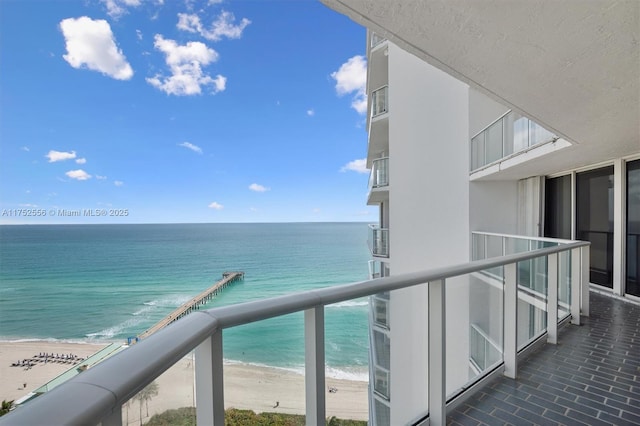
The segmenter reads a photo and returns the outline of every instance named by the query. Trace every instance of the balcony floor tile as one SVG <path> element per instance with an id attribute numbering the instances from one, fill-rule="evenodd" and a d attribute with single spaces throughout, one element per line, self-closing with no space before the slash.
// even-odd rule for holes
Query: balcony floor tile
<path id="1" fill-rule="evenodd" d="M 581 326 L 569 325 L 560 330 L 558 345 L 545 344 L 520 363 L 520 378 L 515 380 L 504 377 L 497 378 L 471 398 L 450 413 L 448 417 L 448 425 L 472 424 L 503 425 L 537 424 L 554 425 L 617 425 L 640 424 L 640 345 L 640 305 L 592 292 L 590 296 L 590 318 L 584 318 Z M 512 406 L 518 408 L 514 413 Z"/>

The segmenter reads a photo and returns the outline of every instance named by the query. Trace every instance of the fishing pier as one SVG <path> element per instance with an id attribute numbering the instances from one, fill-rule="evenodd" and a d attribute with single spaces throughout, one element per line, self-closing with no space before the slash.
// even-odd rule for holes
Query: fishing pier
<path id="1" fill-rule="evenodd" d="M 179 307 L 143 333 L 137 336 L 136 340 L 145 338 L 165 327 L 171 323 L 187 315 L 193 311 L 198 309 L 209 301 L 227 286 L 234 282 L 244 278 L 244 272 L 237 271 L 235 272 L 224 272 L 222 280 L 217 282 L 206 290 L 191 299 Z"/>

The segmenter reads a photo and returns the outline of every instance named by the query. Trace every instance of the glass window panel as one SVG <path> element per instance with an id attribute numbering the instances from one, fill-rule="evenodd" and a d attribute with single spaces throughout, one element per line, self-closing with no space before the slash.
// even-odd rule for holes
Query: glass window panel
<path id="1" fill-rule="evenodd" d="M 571 239 L 571 175 L 567 175 L 559 177 L 546 179 L 545 188 L 545 206 L 544 229 L 544 236 L 554 238 Z"/>
<path id="2" fill-rule="evenodd" d="M 626 293 L 631 294 L 636 296 L 640 296 L 640 198 L 640 159 L 632 162 L 627 163 L 627 244 L 626 265 Z"/>
<path id="3" fill-rule="evenodd" d="M 613 225 L 614 221 L 613 212 L 613 166 L 577 174 L 576 200 L 577 204 L 577 239 L 591 242 L 590 255 L 590 282 L 610 288 L 613 288 Z"/>

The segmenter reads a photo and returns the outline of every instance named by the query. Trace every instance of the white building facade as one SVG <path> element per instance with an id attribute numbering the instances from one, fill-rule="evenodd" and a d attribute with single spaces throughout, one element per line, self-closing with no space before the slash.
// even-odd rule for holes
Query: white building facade
<path id="1" fill-rule="evenodd" d="M 640 298 L 640 120 L 638 113 L 640 90 L 629 65 L 638 64 L 638 53 L 627 39 L 619 40 L 631 60 L 612 72 L 610 80 L 604 83 L 626 107 L 616 118 L 602 106 L 574 105 L 580 99 L 568 95 L 559 121 L 549 120 L 543 125 L 533 118 L 544 116 L 534 102 L 531 112 L 505 101 L 509 91 L 497 94 L 474 79 L 492 67 L 480 62 L 477 75 L 463 74 L 428 51 L 429 42 L 447 31 L 428 33 L 416 43 L 407 22 L 416 22 L 414 32 L 420 27 L 419 16 L 428 21 L 451 17 L 448 10 L 435 11 L 436 17 L 429 17 L 417 6 L 411 13 L 396 4 L 346 0 L 324 2 L 378 32 L 368 31 L 368 140 L 367 165 L 372 170 L 367 204 L 379 206 L 379 222 L 371 228 L 369 244 L 372 252 L 371 277 L 382 277 L 466 262 L 481 257 L 504 253 L 505 247 L 517 241 L 505 235 L 534 237 L 538 248 L 548 243 L 543 238 L 590 241 L 590 288 L 638 302 Z M 428 375 L 427 286 L 377 295 L 371 300 L 370 419 L 373 424 L 420 424 L 428 415 L 428 391 L 423 382 Z M 504 326 L 495 313 L 503 308 L 501 296 L 489 273 L 484 277 L 468 275 L 446 285 L 447 320 L 447 396 L 452 398 L 491 365 L 492 352 L 500 351 Z M 545 308 L 537 288 L 536 274 L 544 265 L 531 264 L 518 269 L 520 287 L 518 307 L 518 344 L 524 346 L 545 324 Z M 596 7 L 569 10 L 579 16 L 592 12 L 612 26 L 612 12 L 625 26 L 638 20 L 638 7 L 628 3 L 599 2 Z M 575 129 L 581 119 L 588 128 L 623 126 L 607 135 L 601 130 L 580 141 L 581 133 L 572 134 L 551 129 Z M 516 97 L 546 89 L 544 79 L 531 81 L 531 89 L 522 90 L 527 81 L 515 79 Z M 615 102 L 610 91 L 591 102 Z M 553 110 L 561 99 L 549 92 Z M 399 9 L 404 21 L 389 11 Z M 496 52 L 489 52 L 483 61 L 490 61 Z M 604 108 L 596 118 L 593 108 Z M 533 69 L 541 61 L 531 59 Z M 476 28 L 480 40 L 484 29 Z M 592 92 L 608 89 L 597 86 Z"/>

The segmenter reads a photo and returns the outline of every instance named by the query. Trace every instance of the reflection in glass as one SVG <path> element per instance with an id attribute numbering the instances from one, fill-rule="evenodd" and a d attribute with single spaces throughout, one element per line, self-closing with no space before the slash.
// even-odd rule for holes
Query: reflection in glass
<path id="1" fill-rule="evenodd" d="M 577 204 L 577 218 L 576 235 L 577 239 L 591 242 L 590 253 L 590 282 L 610 288 L 613 287 L 613 185 L 614 178 L 612 166 L 577 174 L 576 200 Z"/>

